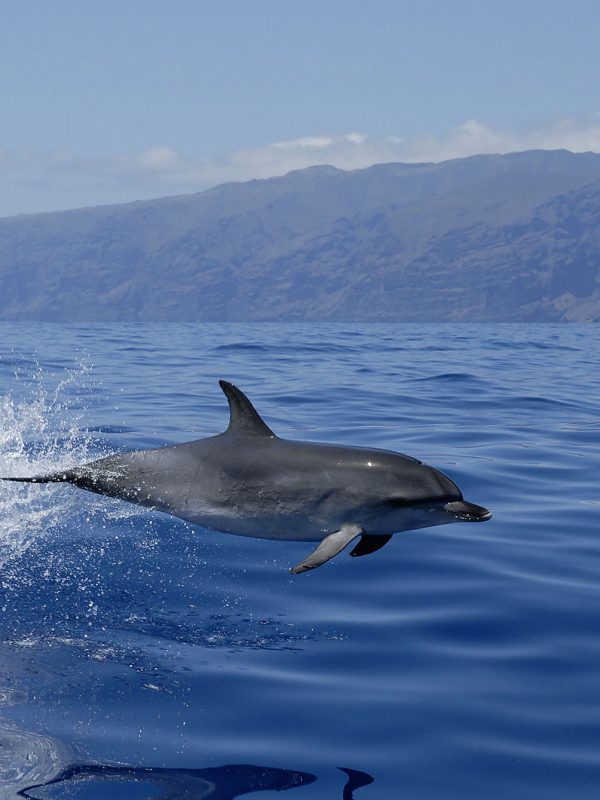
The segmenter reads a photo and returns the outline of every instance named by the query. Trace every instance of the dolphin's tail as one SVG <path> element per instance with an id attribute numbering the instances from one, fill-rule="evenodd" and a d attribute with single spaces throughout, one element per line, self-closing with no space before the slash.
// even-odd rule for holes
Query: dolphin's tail
<path id="1" fill-rule="evenodd" d="M 63 482 L 69 482 L 73 480 L 74 476 L 71 471 L 57 471 L 57 472 L 44 475 L 40 475 L 28 477 L 2 477 L 0 480 L 5 481 L 29 483 L 40 483 Z"/>

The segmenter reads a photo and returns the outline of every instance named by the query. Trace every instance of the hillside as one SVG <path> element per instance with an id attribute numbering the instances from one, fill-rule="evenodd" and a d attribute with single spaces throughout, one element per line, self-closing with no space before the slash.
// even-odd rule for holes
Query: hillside
<path id="1" fill-rule="evenodd" d="M 324 166 L 293 172 L 280 178 L 223 185 L 197 194 L 127 204 L 0 219 L 0 320 L 99 321 L 107 320 L 176 321 L 242 320 L 571 321 L 600 320 L 600 154 L 559 151 L 531 151 L 506 155 L 478 156 L 435 164 L 385 164 L 350 172 Z"/>

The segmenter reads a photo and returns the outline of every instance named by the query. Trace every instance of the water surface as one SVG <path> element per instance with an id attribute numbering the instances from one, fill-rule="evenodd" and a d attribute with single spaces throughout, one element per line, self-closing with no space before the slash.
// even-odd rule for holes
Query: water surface
<path id="1" fill-rule="evenodd" d="M 208 532 L 178 520 L 64 486 L 0 485 L 0 797 L 113 798 L 271 796 L 276 789 L 301 798 L 417 799 L 593 798 L 600 783 L 599 473 L 600 405 L 598 373 L 600 330 L 594 326 L 462 325 L 80 325 L 0 325 L 0 474 L 26 474 L 76 463 L 115 451 L 187 441 L 224 430 L 229 415 L 217 378 L 232 380 L 247 393 L 276 433 L 291 438 L 373 446 L 404 451 L 444 470 L 460 485 L 467 499 L 493 509 L 494 519 L 483 525 L 458 524 L 398 535 L 382 551 L 358 560 L 343 554 L 314 572 L 292 577 L 286 571 L 309 551 L 310 544 L 251 540 Z"/>

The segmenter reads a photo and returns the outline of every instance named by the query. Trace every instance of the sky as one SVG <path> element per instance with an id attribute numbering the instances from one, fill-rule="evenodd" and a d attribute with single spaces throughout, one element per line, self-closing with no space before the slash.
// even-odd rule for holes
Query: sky
<path id="1" fill-rule="evenodd" d="M 0 0 L 0 216 L 121 202 L 198 191 L 227 181 L 269 177 L 319 163 L 352 170 L 387 161 L 437 161 L 486 152 L 504 152 L 542 147 L 600 151 L 600 2 L 591 0 L 202 0 Z"/>

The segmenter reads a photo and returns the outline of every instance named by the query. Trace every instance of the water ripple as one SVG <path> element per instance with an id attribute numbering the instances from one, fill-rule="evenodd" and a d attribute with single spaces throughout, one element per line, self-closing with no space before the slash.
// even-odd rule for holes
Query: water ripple
<path id="1" fill-rule="evenodd" d="M 153 325 L 0 326 L 0 473 L 29 474 L 111 452 L 188 440 L 224 430 L 228 409 L 215 381 L 230 376 L 248 393 L 277 433 L 291 438 L 376 446 L 402 451 L 437 465 L 459 483 L 467 498 L 493 508 L 494 518 L 484 526 L 454 525 L 396 536 L 382 551 L 357 560 L 342 555 L 315 572 L 293 578 L 286 570 L 306 553 L 307 545 L 226 537 L 67 487 L 0 485 L 0 628 L 2 643 L 0 783 L 11 790 L 37 762 L 36 783 L 75 788 L 103 773 L 132 792 L 133 778 L 153 774 L 160 789 L 224 764 L 272 764 L 268 769 L 317 776 L 299 787 L 304 797 L 441 798 L 592 798 L 600 782 L 600 703 L 598 476 L 600 401 L 596 371 L 600 334 L 596 326 L 374 325 Z M 345 790 L 340 765 L 357 781 Z"/>

